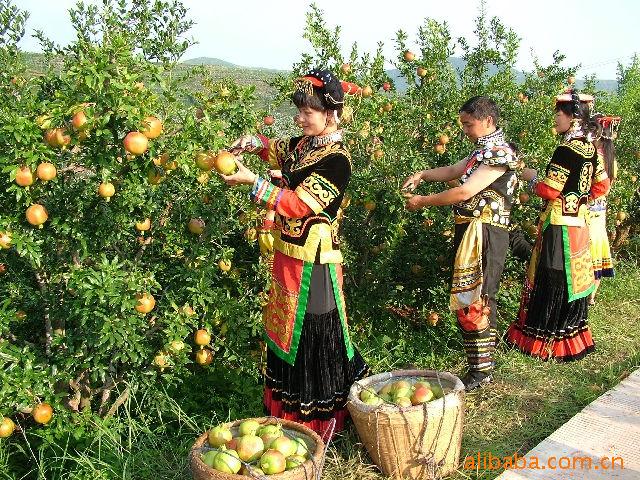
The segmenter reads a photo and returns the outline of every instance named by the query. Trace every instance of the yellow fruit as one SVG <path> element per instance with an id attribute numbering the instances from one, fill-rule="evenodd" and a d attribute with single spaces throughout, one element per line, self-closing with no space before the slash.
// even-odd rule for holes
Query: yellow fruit
<path id="1" fill-rule="evenodd" d="M 204 348 L 196 352 L 195 359 L 197 363 L 203 366 L 205 366 L 211 364 L 213 360 L 213 354 L 211 350 Z"/>
<path id="2" fill-rule="evenodd" d="M 8 417 L 3 417 L 0 423 L 0 438 L 8 438 L 14 433 L 15 429 L 15 423 Z"/>
<path id="3" fill-rule="evenodd" d="M 137 222 L 135 225 L 136 229 L 141 232 L 150 230 L 151 226 L 151 222 L 150 218 L 146 218 L 141 222 Z"/>
<path id="4" fill-rule="evenodd" d="M 232 264 L 230 260 L 222 259 L 220 261 L 219 259 L 218 265 L 221 271 L 226 272 L 230 271 Z"/>
<path id="5" fill-rule="evenodd" d="M 48 217 L 48 213 L 44 206 L 38 204 L 34 204 L 27 208 L 26 214 L 26 218 L 28 222 L 32 225 L 39 227 L 47 221 Z"/>
<path id="6" fill-rule="evenodd" d="M 200 329 L 195 332 L 194 337 L 194 342 L 196 345 L 203 346 L 209 344 L 211 337 L 208 331 L 203 329 Z"/>
<path id="7" fill-rule="evenodd" d="M 203 220 L 198 218 L 194 218 L 189 221 L 187 227 L 188 229 L 192 234 L 199 235 L 203 233 L 205 227 L 205 223 Z"/>
<path id="8" fill-rule="evenodd" d="M 15 181 L 18 185 L 22 187 L 26 187 L 32 185 L 34 181 L 34 177 L 31 169 L 27 166 L 20 166 L 16 172 Z"/>
<path id="9" fill-rule="evenodd" d="M 49 423 L 52 417 L 53 413 L 53 408 L 49 404 L 45 403 L 40 403 L 33 409 L 31 413 L 35 421 L 40 424 L 45 424 Z"/>
<path id="10" fill-rule="evenodd" d="M 163 130 L 163 125 L 161 121 L 157 118 L 153 116 L 149 116 L 144 119 L 143 123 L 144 127 L 141 131 L 148 139 L 154 139 L 161 135 Z"/>
<path id="11" fill-rule="evenodd" d="M 0 232 L 0 248 L 4 249 L 8 249 L 11 247 L 12 243 L 12 236 L 11 232 L 3 231 L 4 232 Z"/>
<path id="12" fill-rule="evenodd" d="M 146 314 L 153 310 L 155 306 L 155 300 L 152 294 L 148 293 L 142 294 L 136 294 L 137 303 L 135 307 L 136 311 L 140 313 Z"/>
<path id="13" fill-rule="evenodd" d="M 42 162 L 44 163 L 39 164 L 36 171 L 36 174 L 40 180 L 45 181 L 49 181 L 56 177 L 57 173 L 56 167 L 52 164 L 47 162 Z"/>
<path id="14" fill-rule="evenodd" d="M 113 184 L 109 182 L 104 182 L 106 183 L 101 183 L 98 188 L 98 194 L 102 197 L 109 201 L 110 197 L 112 197 L 115 193 L 115 188 Z"/>
<path id="15" fill-rule="evenodd" d="M 224 175 L 231 175 L 236 172 L 237 168 L 235 161 L 235 156 L 227 151 L 221 151 L 215 158 L 213 161 L 213 165 L 216 170 L 220 173 Z"/>

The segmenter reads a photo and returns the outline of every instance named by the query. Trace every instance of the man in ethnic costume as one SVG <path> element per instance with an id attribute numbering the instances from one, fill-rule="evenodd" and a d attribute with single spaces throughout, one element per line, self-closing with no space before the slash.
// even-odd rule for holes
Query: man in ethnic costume
<path id="1" fill-rule="evenodd" d="M 592 140 L 593 131 L 589 119 L 589 106 L 593 101 L 593 97 L 572 91 L 556 97 L 555 127 L 564 139 L 556 149 L 546 169 L 544 177 L 539 181 L 535 170 L 525 169 L 522 179 L 529 180 L 532 191 L 546 201 L 538 223 L 538 232 L 527 273 L 517 320 L 510 325 L 505 339 L 526 354 L 546 360 L 551 358 L 561 361 L 578 360 L 595 349 L 587 319 L 588 313 L 587 298 L 594 289 L 594 276 L 589 241 L 589 232 L 586 222 L 589 200 L 600 197 L 608 192 L 609 182 L 602 159 L 598 154 Z"/>
<path id="2" fill-rule="evenodd" d="M 265 336 L 268 347 L 265 381 L 264 404 L 268 414 L 305 424 L 320 434 L 326 433 L 333 418 L 336 422 L 336 430 L 342 429 L 347 416 L 346 401 L 350 384 L 368 374 L 368 367 L 350 340 L 342 283 L 342 255 L 340 251 L 338 230 L 340 206 L 351 175 L 351 157 L 342 141 L 342 131 L 337 128 L 342 110 L 345 90 L 355 94 L 356 86 L 339 80 L 328 70 L 313 70 L 297 81 L 292 99 L 299 111 L 296 121 L 303 131 L 303 135 L 287 139 L 270 140 L 263 136 L 243 136 L 232 145 L 232 152 L 250 151 L 257 154 L 279 172 L 275 183 L 256 175 L 238 162 L 239 171 L 231 176 L 222 176 L 228 184 L 252 184 L 251 199 L 275 212 L 272 278 L 268 304 L 264 312 Z M 267 223 L 262 230 L 272 226 Z"/>
<path id="3" fill-rule="evenodd" d="M 412 190 L 423 181 L 448 181 L 460 178 L 461 184 L 437 194 L 423 196 L 407 193 L 407 209 L 413 211 L 428 206 L 453 205 L 455 220 L 454 248 L 456 252 L 449 308 L 456 313 L 459 327 L 462 333 L 469 370 L 462 380 L 468 391 L 492 381 L 496 340 L 496 297 L 509 243 L 509 223 L 514 191 L 518 182 L 516 172 L 518 161 L 516 154 L 504 138 L 503 131 L 497 127 L 499 116 L 498 106 L 489 98 L 481 96 L 471 98 L 460 109 L 459 116 L 465 136 L 475 144 L 475 148 L 470 155 L 453 165 L 417 172 L 406 180 L 402 188 Z"/>

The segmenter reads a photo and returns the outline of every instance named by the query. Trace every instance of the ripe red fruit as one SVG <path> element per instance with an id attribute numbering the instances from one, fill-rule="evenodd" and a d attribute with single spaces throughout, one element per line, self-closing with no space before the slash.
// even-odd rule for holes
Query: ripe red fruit
<path id="1" fill-rule="evenodd" d="M 389 82 L 385 82 L 383 85 L 383 90 L 385 91 L 389 91 L 391 88 L 391 86 Z"/>
<path id="2" fill-rule="evenodd" d="M 273 116 L 269 115 L 267 116 L 265 116 L 263 120 L 264 125 L 269 126 L 274 124 L 275 120 Z"/>
<path id="3" fill-rule="evenodd" d="M 127 152 L 133 155 L 140 155 L 146 152 L 148 148 L 148 138 L 143 133 L 139 132 L 131 132 L 126 135 L 124 142 L 124 147 Z"/>
<path id="4" fill-rule="evenodd" d="M 88 119 L 84 111 L 77 111 L 79 112 L 75 113 L 72 119 L 72 124 L 74 128 L 75 129 L 79 131 L 87 127 Z"/>

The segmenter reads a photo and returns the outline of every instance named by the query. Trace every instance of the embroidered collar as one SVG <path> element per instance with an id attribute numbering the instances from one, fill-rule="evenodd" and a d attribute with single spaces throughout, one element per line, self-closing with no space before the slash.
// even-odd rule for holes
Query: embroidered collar
<path id="1" fill-rule="evenodd" d="M 310 143 L 312 147 L 316 147 L 325 146 L 331 143 L 338 142 L 342 140 L 343 134 L 343 130 L 338 130 L 324 135 L 311 137 Z"/>
<path id="2" fill-rule="evenodd" d="M 501 128 L 489 134 L 482 137 L 478 138 L 476 145 L 481 148 L 488 147 L 488 144 L 500 144 L 505 142 L 504 134 Z"/>

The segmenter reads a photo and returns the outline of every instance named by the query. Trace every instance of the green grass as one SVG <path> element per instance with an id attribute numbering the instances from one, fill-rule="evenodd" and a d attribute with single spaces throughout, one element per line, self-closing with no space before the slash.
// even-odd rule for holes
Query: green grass
<path id="1" fill-rule="evenodd" d="M 495 456 L 524 454 L 601 394 L 614 386 L 640 364 L 640 331 L 638 327 L 640 300 L 640 272 L 635 265 L 619 265 L 617 279 L 604 281 L 597 304 L 591 311 L 590 321 L 598 349 L 583 361 L 565 364 L 540 362 L 501 345 L 497 357 L 496 383 L 467 395 L 461 462 L 468 455 L 491 452 Z M 158 419 L 151 414 L 149 405 L 135 397 L 126 406 L 121 418 L 104 421 L 86 415 L 84 428 L 90 431 L 84 435 L 85 443 L 80 447 L 71 427 L 67 438 L 41 436 L 36 431 L 27 438 L 14 437 L 9 443 L 0 441 L 0 480 L 34 479 L 43 480 L 135 479 L 172 480 L 189 478 L 187 459 L 189 449 L 198 434 L 210 425 L 225 420 L 230 413 L 203 411 L 198 415 L 187 415 L 178 403 L 169 401 L 168 413 Z M 381 480 L 385 478 L 372 463 L 352 427 L 337 437 L 329 450 L 323 478 L 329 480 Z M 402 358 L 423 368 L 446 368 L 455 373 L 462 373 L 464 366 L 462 354 L 436 359 L 428 355 L 429 345 L 413 345 L 410 338 L 393 358 Z M 363 340 L 360 346 L 376 372 L 402 367 L 397 360 L 390 362 L 384 352 L 386 342 L 373 335 Z M 493 479 L 499 471 L 459 472 L 450 478 L 456 479 Z M 388 345 L 395 344 L 407 332 L 398 332 Z M 22 457 L 22 470 L 18 473 L 15 460 Z M 246 401 L 247 408 L 255 409 L 256 402 Z M 506 317 L 501 319 L 503 329 L 507 321 Z M 424 336 L 417 335 L 415 339 L 424 341 Z"/>

